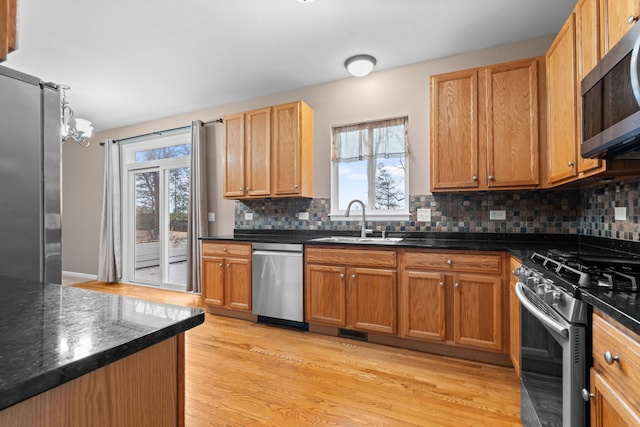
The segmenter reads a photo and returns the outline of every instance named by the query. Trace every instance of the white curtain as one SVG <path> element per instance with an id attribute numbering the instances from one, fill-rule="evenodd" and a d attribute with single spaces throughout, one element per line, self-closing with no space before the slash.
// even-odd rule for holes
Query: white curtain
<path id="1" fill-rule="evenodd" d="M 122 276 L 121 218 L 121 206 L 120 159 L 119 146 L 109 139 L 105 141 L 104 184 L 102 212 L 99 243 L 98 281 L 114 283 L 119 281 Z"/>
<path id="2" fill-rule="evenodd" d="M 189 212 L 187 242 L 187 281 L 186 288 L 187 292 L 201 293 L 201 284 L 202 280 L 200 266 L 200 242 L 197 238 L 208 235 L 208 228 L 207 213 L 208 209 L 207 202 L 206 157 L 204 125 L 202 121 L 193 121 L 192 126 L 191 165 L 191 182 L 189 204 Z"/>

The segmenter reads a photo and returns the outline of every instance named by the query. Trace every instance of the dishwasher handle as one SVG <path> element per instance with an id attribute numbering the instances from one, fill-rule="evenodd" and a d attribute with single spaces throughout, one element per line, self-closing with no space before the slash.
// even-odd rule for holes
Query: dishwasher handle
<path id="1" fill-rule="evenodd" d="M 282 251 L 260 250 L 254 250 L 252 254 L 254 255 L 252 256 L 280 256 L 297 257 L 301 257 L 303 256 L 302 252 Z"/>

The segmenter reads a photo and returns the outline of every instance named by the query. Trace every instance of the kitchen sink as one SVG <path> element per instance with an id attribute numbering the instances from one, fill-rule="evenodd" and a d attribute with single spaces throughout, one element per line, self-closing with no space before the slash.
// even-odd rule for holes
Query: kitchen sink
<path id="1" fill-rule="evenodd" d="M 395 244 L 401 242 L 404 238 L 394 237 L 365 237 L 339 236 L 332 236 L 326 237 L 312 239 L 313 242 L 337 243 L 354 244 Z"/>

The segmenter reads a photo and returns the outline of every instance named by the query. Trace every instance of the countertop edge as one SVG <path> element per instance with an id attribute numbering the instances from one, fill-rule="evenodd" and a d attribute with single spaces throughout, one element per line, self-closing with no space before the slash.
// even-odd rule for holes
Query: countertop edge
<path id="1" fill-rule="evenodd" d="M 196 315 L 180 321 L 168 326 L 146 334 L 133 340 L 115 346 L 45 373 L 37 377 L 28 378 L 12 387 L 0 391 L 0 410 L 2 410 L 94 371 L 182 333 L 203 323 L 205 318 L 204 311 Z"/>

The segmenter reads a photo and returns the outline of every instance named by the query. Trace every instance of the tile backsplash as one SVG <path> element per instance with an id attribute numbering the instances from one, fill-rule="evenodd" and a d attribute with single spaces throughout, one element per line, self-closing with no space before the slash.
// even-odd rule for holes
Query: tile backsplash
<path id="1" fill-rule="evenodd" d="M 367 227 L 377 231 L 404 232 L 543 233 L 580 234 L 635 241 L 639 239 L 638 212 L 638 197 L 640 189 L 640 178 L 617 183 L 605 184 L 589 189 L 561 191 L 553 190 L 541 191 L 460 193 L 421 195 L 410 196 L 410 218 L 405 221 L 367 221 Z M 235 229 L 240 230 L 319 230 L 330 231 L 359 230 L 360 222 L 330 221 L 330 198 L 313 199 L 268 199 L 237 202 L 235 213 Z M 417 208 L 431 208 L 432 222 L 416 222 Z M 614 207 L 627 207 L 627 221 L 614 221 Z M 507 220 L 489 220 L 489 210 L 506 210 Z M 301 220 L 297 217 L 299 212 L 308 212 L 309 219 Z M 245 220 L 245 213 L 253 213 L 253 220 Z"/>

